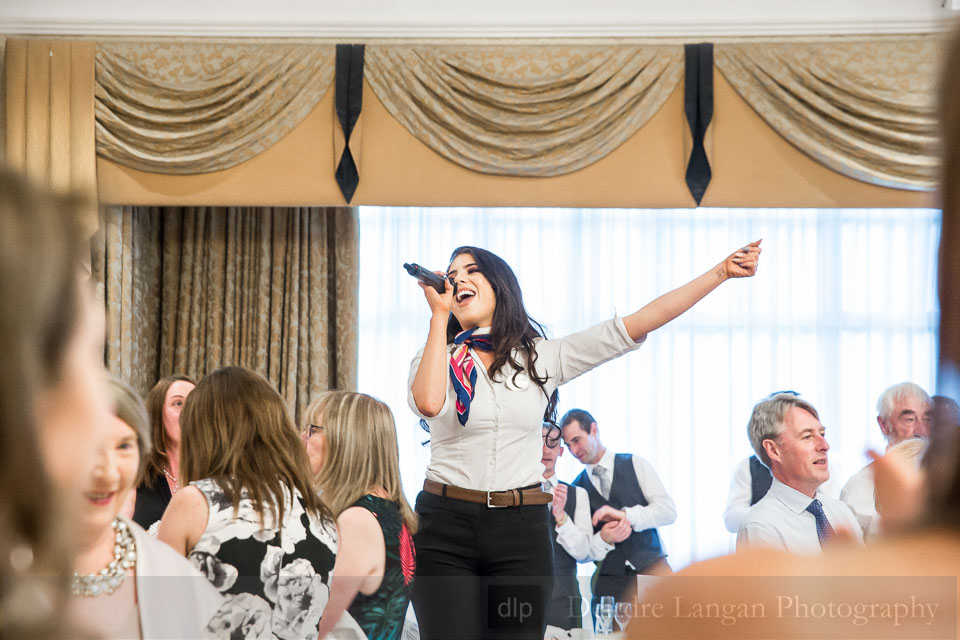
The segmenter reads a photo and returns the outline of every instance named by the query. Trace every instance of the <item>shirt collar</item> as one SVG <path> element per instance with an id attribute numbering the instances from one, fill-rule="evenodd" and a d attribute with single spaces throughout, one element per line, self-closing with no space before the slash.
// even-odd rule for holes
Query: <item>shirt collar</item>
<path id="1" fill-rule="evenodd" d="M 614 469 L 615 454 L 608 448 L 607 448 L 599 461 L 595 464 L 590 464 L 586 465 L 588 474 L 592 474 L 593 470 L 596 466 L 600 466 L 606 469 L 612 473 Z"/>
<path id="2" fill-rule="evenodd" d="M 788 508 L 796 514 L 800 514 L 805 511 L 814 499 L 803 493 L 773 478 L 771 486 L 769 491 Z M 818 489 L 815 495 L 815 499 L 821 499 L 822 496 Z"/>
<path id="3" fill-rule="evenodd" d="M 555 471 L 554 474 L 549 478 L 543 478 L 543 482 L 550 485 L 551 488 L 555 488 L 558 483 L 558 477 Z"/>

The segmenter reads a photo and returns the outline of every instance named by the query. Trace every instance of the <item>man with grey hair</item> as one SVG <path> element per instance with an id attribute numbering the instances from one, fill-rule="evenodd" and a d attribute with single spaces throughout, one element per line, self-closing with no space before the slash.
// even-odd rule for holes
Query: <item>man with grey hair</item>
<path id="1" fill-rule="evenodd" d="M 737 550 L 761 546 L 797 553 L 819 553 L 823 544 L 830 539 L 838 528 L 850 529 L 857 538 L 862 536 L 859 524 L 846 505 L 817 491 L 829 477 L 827 458 L 828 445 L 816 409 L 806 400 L 794 395 L 781 393 L 755 404 L 748 426 L 749 438 L 759 460 L 770 469 L 773 479 L 768 493 L 748 511 L 738 531 Z"/>
<path id="2" fill-rule="evenodd" d="M 933 404 L 931 399 L 922 388 L 912 382 L 903 382 L 890 387 L 881 394 L 877 402 L 877 422 L 886 442 L 887 449 L 911 438 L 928 436 L 933 413 Z M 871 462 L 852 476 L 841 490 L 840 499 L 852 510 L 860 523 L 866 538 L 878 532 L 880 524 L 875 505 L 873 472 Z"/>

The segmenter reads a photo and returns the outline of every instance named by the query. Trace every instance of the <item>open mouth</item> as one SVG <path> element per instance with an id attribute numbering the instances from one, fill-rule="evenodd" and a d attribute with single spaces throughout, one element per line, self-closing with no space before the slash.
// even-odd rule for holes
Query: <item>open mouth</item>
<path id="1" fill-rule="evenodd" d="M 99 506 L 104 506 L 109 504 L 116 492 L 84 492 L 84 497 L 93 504 Z"/>
<path id="2" fill-rule="evenodd" d="M 473 291 L 460 287 L 456 295 L 456 301 L 459 306 L 465 304 L 474 298 L 477 294 Z"/>
<path id="3" fill-rule="evenodd" d="M 827 459 L 824 458 L 816 461 L 813 463 L 814 465 L 825 466 L 827 465 Z"/>

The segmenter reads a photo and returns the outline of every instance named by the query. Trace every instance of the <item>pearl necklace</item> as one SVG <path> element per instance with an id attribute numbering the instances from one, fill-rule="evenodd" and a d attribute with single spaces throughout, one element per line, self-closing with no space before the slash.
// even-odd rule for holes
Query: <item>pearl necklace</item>
<path id="1" fill-rule="evenodd" d="M 179 484 L 177 479 L 164 467 L 162 470 L 167 479 L 172 483 L 171 494 L 175 494 L 179 489 Z"/>
<path id="2" fill-rule="evenodd" d="M 116 517 L 111 524 L 115 532 L 114 559 L 96 574 L 81 575 L 75 572 L 71 582 L 71 594 L 86 597 L 94 597 L 111 594 L 117 590 L 122 584 L 128 569 L 136 565 L 137 556 L 135 539 L 127 524 Z"/>

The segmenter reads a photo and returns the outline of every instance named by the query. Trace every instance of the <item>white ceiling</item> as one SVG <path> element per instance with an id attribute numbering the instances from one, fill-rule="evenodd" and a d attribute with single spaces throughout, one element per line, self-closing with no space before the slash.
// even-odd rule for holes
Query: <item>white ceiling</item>
<path id="1" fill-rule="evenodd" d="M 187 35 L 346 38 L 601 37 L 772 35 L 915 33 L 944 29 L 960 0 L 485 0 L 476 3 L 468 0 L 247 0 L 165 0 L 157 3 L 134 0 L 0 0 L 0 33 L 50 35 Z"/>

